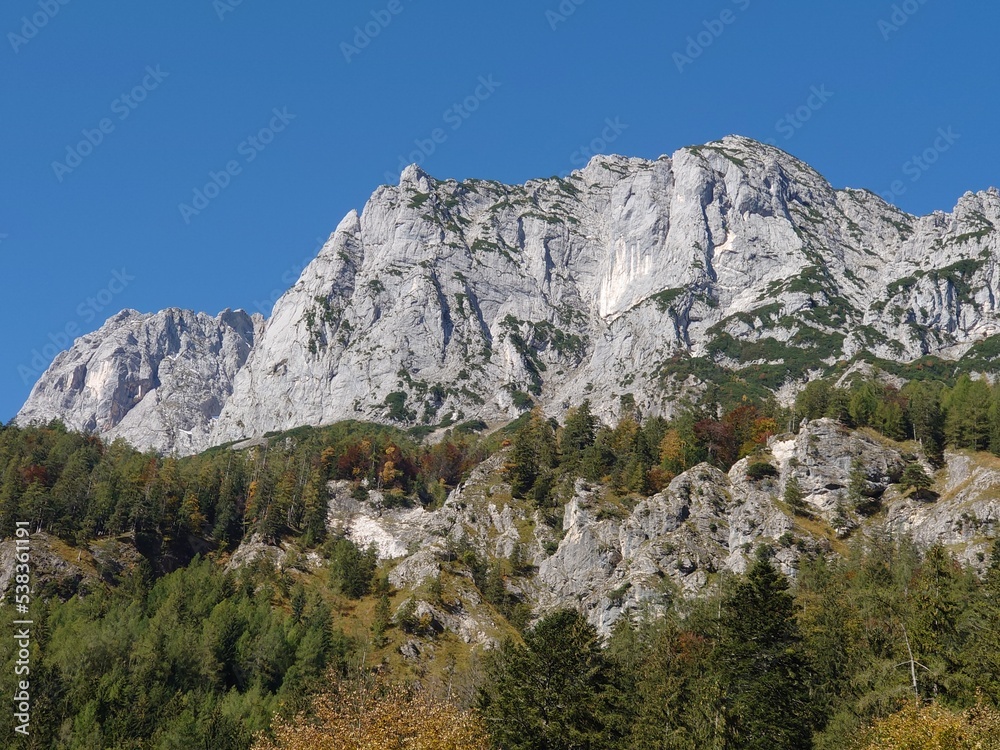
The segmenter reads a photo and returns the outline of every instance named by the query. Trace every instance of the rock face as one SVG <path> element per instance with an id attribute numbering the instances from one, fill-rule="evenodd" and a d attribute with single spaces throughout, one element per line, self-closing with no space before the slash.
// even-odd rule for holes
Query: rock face
<path id="1" fill-rule="evenodd" d="M 823 419 L 804 424 L 798 435 L 773 438 L 768 453 L 739 461 L 727 474 L 705 464 L 677 476 L 664 491 L 629 505 L 609 498 L 606 488 L 578 480 L 566 505 L 561 530 L 550 529 L 528 502 L 514 499 L 501 471 L 506 459 L 502 452 L 482 464 L 437 510 L 385 508 L 377 491 L 364 501 L 349 496 L 346 483 L 330 483 L 330 530 L 345 534 L 361 547 L 374 546 L 381 559 L 391 561 L 390 583 L 397 589 L 419 592 L 432 579 L 450 575 L 456 595 L 452 619 L 435 615 L 435 620 L 470 642 L 489 642 L 494 625 L 474 588 L 449 564 L 466 545 L 487 561 L 510 559 L 518 546 L 529 572 L 505 578 L 508 591 L 524 600 L 536 614 L 562 607 L 577 607 L 606 636 L 622 614 L 663 604 L 665 597 L 697 595 L 725 572 L 745 573 L 759 545 L 769 544 L 782 571 L 795 577 L 801 555 L 846 550 L 837 532 L 908 534 L 923 547 L 940 542 L 966 563 L 982 570 L 1000 521 L 1000 462 L 989 456 L 950 452 L 935 485 L 940 494 L 936 499 L 903 495 L 895 483 L 908 461 L 922 461 L 918 453 L 906 454 L 901 446 Z M 860 459 L 866 467 L 867 494 L 879 512 L 869 517 L 857 515 L 847 495 L 853 462 Z M 796 515 L 782 500 L 785 486 L 793 477 L 799 482 L 807 515 Z M 754 462 L 768 462 L 774 469 L 773 475 L 753 480 L 747 469 Z"/>
<path id="2" fill-rule="evenodd" d="M 173 309 L 149 316 L 128 309 L 110 319 L 99 331 L 77 339 L 72 349 L 59 355 L 35 386 L 16 420 L 23 424 L 61 419 L 72 429 L 96 432 L 110 440 L 121 436 L 138 447 L 183 454 L 196 452 L 209 443 L 211 423 L 231 394 L 234 377 L 246 361 L 263 321 L 258 315 L 256 320 L 242 311 L 225 311 L 216 317 Z"/>
<path id="3" fill-rule="evenodd" d="M 177 381 L 170 419 L 161 418 L 157 428 L 193 431 L 168 440 L 139 421 L 98 411 L 98 399 L 59 403 L 47 386 L 29 399 L 21 418 L 60 410 L 70 421 L 125 436 L 142 446 L 170 445 L 186 451 L 305 424 L 324 424 L 346 418 L 433 424 L 477 417 L 494 423 L 514 417 L 534 399 L 553 415 L 588 396 L 604 421 L 615 421 L 623 403 L 634 403 L 645 413 L 669 413 L 678 388 L 694 386 L 706 368 L 754 369 L 755 380 L 773 388 L 864 352 L 899 362 L 933 354 L 986 368 L 994 345 L 974 346 L 1000 331 L 996 293 L 1000 285 L 1000 194 L 996 190 L 964 195 L 952 212 L 914 218 L 864 190 L 835 190 L 814 170 L 782 151 L 744 138 L 732 137 L 652 161 L 602 155 L 569 176 L 511 186 L 481 180 L 437 181 L 413 166 L 404 171 L 399 185 L 379 187 L 361 213 L 350 212 L 295 285 L 278 302 L 245 362 L 214 396 L 223 408 L 207 430 L 201 380 Z M 121 341 L 111 323 L 102 334 L 115 342 L 101 348 L 98 333 L 55 362 L 41 382 L 73 381 L 67 364 L 88 352 L 91 370 L 125 359 L 143 359 L 142 342 Z M 117 401 L 117 410 L 135 408 L 137 392 Z"/>
<path id="4" fill-rule="evenodd" d="M 989 560 L 989 546 L 987 540 L 996 538 L 1000 532 L 1000 463 L 993 456 L 950 451 L 946 455 L 946 468 L 936 487 L 940 494 L 933 503 L 910 497 L 889 497 L 887 513 L 887 527 L 897 535 L 910 535 L 917 544 L 925 547 L 934 544 L 942 544 L 950 548 L 961 562 L 982 572 Z"/>
<path id="5" fill-rule="evenodd" d="M 128 534 L 118 538 L 108 537 L 93 541 L 81 548 L 71 548 L 59 539 L 44 532 L 37 531 L 31 535 L 30 557 L 31 571 L 31 599 L 58 597 L 65 599 L 75 595 L 85 596 L 94 590 L 103 582 L 117 584 L 134 572 L 143 559 L 134 545 L 134 537 Z M 17 546 L 14 539 L 0 540 L 0 597 L 13 592 L 17 570 Z"/>

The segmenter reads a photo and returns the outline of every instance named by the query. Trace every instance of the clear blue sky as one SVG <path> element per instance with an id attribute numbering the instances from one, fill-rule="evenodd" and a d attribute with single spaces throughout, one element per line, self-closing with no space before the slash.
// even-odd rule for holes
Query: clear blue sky
<path id="1" fill-rule="evenodd" d="M 266 309 L 348 211 L 359 207 L 415 150 L 429 173 L 444 178 L 480 177 L 513 182 L 565 172 L 582 162 L 582 150 L 603 134 L 614 137 L 605 150 L 649 158 L 734 133 L 774 142 L 822 171 L 834 185 L 898 191 L 897 204 L 914 213 L 951 208 L 963 192 L 1000 184 L 1000 140 L 997 136 L 1000 7 L 996 3 L 892 2 L 841 0 L 837 2 L 532 0 L 477 2 L 450 0 L 301 0 L 184 0 L 117 3 L 76 0 L 8 0 L 0 11 L 0 155 L 0 274 L 5 286 L 0 305 L 0 421 L 12 418 L 31 388 L 23 381 L 51 340 L 94 329 L 122 307 L 151 311 L 174 305 L 217 314 L 223 308 Z M 231 161 L 234 173 L 198 214 L 179 209 Z M 940 127 L 958 135 L 925 171 L 909 160 L 934 144 Z"/>

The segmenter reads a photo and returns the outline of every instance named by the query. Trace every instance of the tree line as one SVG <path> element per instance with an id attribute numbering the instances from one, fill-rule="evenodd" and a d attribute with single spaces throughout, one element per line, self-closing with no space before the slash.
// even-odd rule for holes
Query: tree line
<path id="1" fill-rule="evenodd" d="M 422 445 L 401 431 L 376 425 L 345 423 L 322 429 L 303 428 L 245 450 L 214 449 L 198 456 L 179 458 L 139 452 L 120 439 L 107 445 L 96 437 L 68 431 L 60 422 L 44 426 L 0 428 L 0 537 L 12 535 L 16 521 L 29 521 L 33 531 L 45 531 L 76 545 L 102 536 L 128 533 L 147 537 L 164 546 L 191 538 L 204 538 L 223 548 L 233 548 L 246 536 L 256 534 L 271 542 L 287 535 L 302 538 L 307 545 L 321 544 L 326 534 L 326 483 L 331 480 L 347 480 L 366 496 L 369 489 L 381 492 L 384 504 L 438 506 L 452 489 L 489 451 L 475 435 L 456 433 L 432 445 Z"/>

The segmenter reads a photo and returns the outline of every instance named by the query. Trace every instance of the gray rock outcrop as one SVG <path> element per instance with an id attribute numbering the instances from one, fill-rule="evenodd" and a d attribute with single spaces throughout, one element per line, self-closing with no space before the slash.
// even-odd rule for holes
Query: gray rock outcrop
<path id="1" fill-rule="evenodd" d="M 720 574 L 745 572 L 761 544 L 771 547 L 777 566 L 794 579 L 801 556 L 845 551 L 842 534 L 890 533 L 897 538 L 907 534 L 923 547 L 941 543 L 965 563 L 982 570 L 1000 520 L 1000 463 L 984 454 L 950 452 L 935 485 L 941 494 L 929 498 L 903 493 L 896 482 L 907 462 L 922 459 L 890 441 L 822 419 L 804 424 L 798 434 L 772 438 L 767 452 L 738 461 L 727 474 L 704 463 L 678 476 L 660 493 L 628 503 L 609 495 L 606 487 L 577 479 L 563 513 L 561 530 L 550 529 L 528 502 L 515 499 L 503 477 L 504 451 L 485 462 L 435 510 L 383 507 L 376 491 L 366 501 L 351 498 L 346 483 L 331 483 L 330 530 L 347 535 L 361 547 L 374 546 L 380 558 L 391 562 L 390 583 L 399 590 L 418 590 L 453 567 L 454 551 L 465 544 L 486 560 L 510 559 L 517 545 L 532 570 L 506 579 L 507 590 L 529 604 L 536 614 L 566 606 L 577 608 L 606 636 L 623 614 L 662 606 L 668 597 L 693 597 L 714 585 Z M 464 604 L 450 623 L 464 633 L 488 631 L 489 614 L 476 609 L 477 596 L 471 584 L 458 582 Z M 867 492 L 879 510 L 868 518 L 851 508 L 848 495 L 850 472 L 859 458 L 866 468 Z M 785 486 L 794 476 L 804 495 L 804 513 L 798 516 L 782 499 Z M 751 477 L 750 464 L 770 462 L 774 476 Z M 849 527 L 838 529 L 840 516 L 850 517 Z"/>
<path id="2" fill-rule="evenodd" d="M 224 311 L 216 317 L 172 309 L 150 315 L 127 309 L 110 319 L 101 329 L 78 339 L 70 350 L 60 354 L 34 387 L 17 420 L 21 425 L 60 419 L 71 429 L 96 433 L 108 440 L 122 437 L 141 449 L 187 454 L 199 451 L 210 442 L 211 425 L 230 396 L 235 376 L 245 363 L 263 320 L 240 311 Z"/>

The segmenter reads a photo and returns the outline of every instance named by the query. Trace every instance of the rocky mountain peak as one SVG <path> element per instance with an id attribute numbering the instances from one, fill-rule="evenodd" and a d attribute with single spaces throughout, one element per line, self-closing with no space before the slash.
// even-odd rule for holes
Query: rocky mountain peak
<path id="1" fill-rule="evenodd" d="M 729 372 L 768 389 L 791 392 L 811 374 L 860 358 L 905 363 L 929 354 L 955 360 L 960 366 L 977 367 L 983 342 L 997 332 L 999 194 L 995 189 L 963 196 L 952 212 L 914 218 L 866 190 L 835 189 L 816 171 L 782 150 L 734 135 L 654 160 L 600 155 L 565 178 L 537 179 L 518 186 L 483 180 L 436 180 L 412 164 L 395 185 L 379 187 L 360 213 L 350 211 L 294 286 L 277 302 L 266 324 L 220 318 L 198 327 L 208 338 L 233 344 L 185 348 L 199 372 L 225 372 L 209 403 L 202 403 L 200 377 L 176 378 L 170 409 L 159 430 L 188 429 L 193 438 L 157 438 L 131 415 L 153 390 L 133 389 L 111 409 L 90 390 L 55 388 L 74 379 L 72 364 L 86 358 L 89 372 L 105 366 L 117 373 L 125 362 L 161 362 L 145 348 L 176 311 L 161 313 L 166 318 L 116 318 L 52 363 L 18 418 L 24 420 L 60 414 L 71 423 L 127 437 L 142 446 L 195 451 L 210 445 L 304 424 L 323 424 L 349 418 L 434 427 L 475 418 L 499 424 L 537 403 L 553 416 L 588 397 L 603 420 L 614 421 L 623 409 L 669 414 L 678 395 Z M 116 332 L 132 327 L 142 334 L 120 340 Z"/>
<path id="2" fill-rule="evenodd" d="M 264 323 L 263 317 L 227 309 L 215 317 L 173 308 L 150 315 L 127 309 L 110 318 L 97 332 L 80 337 L 69 351 L 61 353 L 33 389 L 17 420 L 23 423 L 44 422 L 59 418 L 71 429 L 98 433 L 109 439 L 124 437 L 132 443 L 160 451 L 189 453 L 198 450 L 208 438 L 210 423 L 231 393 L 233 378 L 244 363 Z"/>

